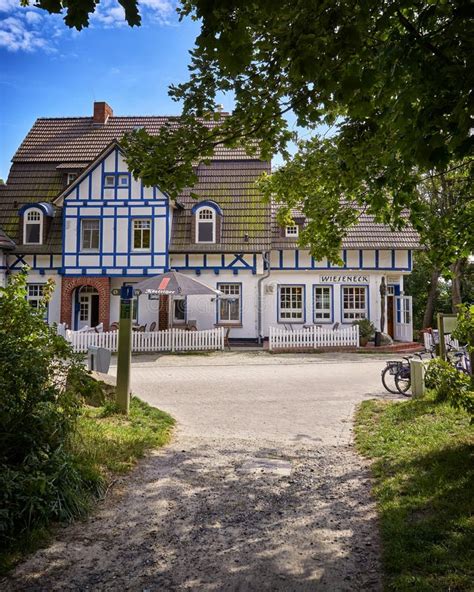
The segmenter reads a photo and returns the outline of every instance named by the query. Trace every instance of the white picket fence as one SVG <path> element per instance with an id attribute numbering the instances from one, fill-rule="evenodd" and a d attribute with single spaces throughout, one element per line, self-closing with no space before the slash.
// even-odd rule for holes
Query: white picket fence
<path id="1" fill-rule="evenodd" d="M 180 329 L 174 329 L 152 332 L 142 332 L 136 331 L 132 332 L 132 352 L 156 352 L 167 351 L 172 352 L 224 350 L 224 327 L 219 327 L 210 330 L 194 331 L 188 331 Z M 118 340 L 118 331 L 97 333 L 93 331 L 75 331 L 65 330 L 65 337 L 72 345 L 76 352 L 87 352 L 89 346 L 105 347 L 113 352 L 117 352 Z"/>
<path id="2" fill-rule="evenodd" d="M 432 334 L 427 332 L 423 333 L 424 342 L 424 346 L 427 351 L 431 351 L 434 347 L 436 343 L 439 343 L 438 332 L 437 330 L 435 334 L 435 340 Z M 445 334 L 445 344 L 449 347 L 458 350 L 460 346 L 458 340 L 452 338 L 450 334 Z"/>
<path id="3" fill-rule="evenodd" d="M 271 326 L 269 332 L 269 350 L 284 349 L 314 349 L 336 347 L 359 347 L 359 326 L 351 326 L 334 330 L 330 328 L 309 327 L 291 331 L 283 328 Z"/>

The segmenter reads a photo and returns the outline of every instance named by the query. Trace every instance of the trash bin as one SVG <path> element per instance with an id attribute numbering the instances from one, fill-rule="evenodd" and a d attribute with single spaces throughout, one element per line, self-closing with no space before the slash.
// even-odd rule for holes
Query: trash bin
<path id="1" fill-rule="evenodd" d="M 382 333 L 379 331 L 377 331 L 375 332 L 374 345 L 377 347 L 381 346 L 382 337 Z"/>
<path id="2" fill-rule="evenodd" d="M 88 368 L 90 371 L 94 371 L 105 374 L 108 373 L 111 357 L 111 351 L 105 348 L 94 346 L 88 346 Z"/>

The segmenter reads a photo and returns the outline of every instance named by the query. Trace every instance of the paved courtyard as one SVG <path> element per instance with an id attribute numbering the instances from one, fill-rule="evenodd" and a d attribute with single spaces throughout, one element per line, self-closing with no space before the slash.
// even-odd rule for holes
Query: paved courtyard
<path id="1" fill-rule="evenodd" d="M 356 454 L 352 446 L 352 418 L 356 404 L 367 398 L 386 396 L 379 380 L 385 357 L 352 354 L 294 355 L 273 355 L 262 352 L 233 352 L 204 355 L 138 356 L 133 360 L 132 390 L 143 399 L 171 413 L 179 421 L 173 444 L 145 459 L 130 477 L 119 482 L 98 512 L 85 523 L 63 529 L 51 547 L 39 552 L 18 568 L 8 586 L 10 590 L 49 590 L 226 591 L 381 591 L 378 535 L 367 464 Z"/>

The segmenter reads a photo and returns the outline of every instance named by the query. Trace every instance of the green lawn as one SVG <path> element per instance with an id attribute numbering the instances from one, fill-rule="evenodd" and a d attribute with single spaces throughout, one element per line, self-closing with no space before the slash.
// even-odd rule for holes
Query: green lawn
<path id="1" fill-rule="evenodd" d="M 470 425 L 468 415 L 445 404 L 436 403 L 428 394 L 425 399 L 402 402 L 365 401 L 359 408 L 356 419 L 356 443 L 360 453 L 373 460 L 374 492 L 378 505 L 383 549 L 383 559 L 386 589 L 392 591 L 441 592 L 474 591 L 474 427 Z"/>

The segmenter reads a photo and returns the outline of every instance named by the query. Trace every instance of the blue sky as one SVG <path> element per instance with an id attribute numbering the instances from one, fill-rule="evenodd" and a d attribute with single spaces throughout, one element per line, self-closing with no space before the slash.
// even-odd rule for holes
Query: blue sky
<path id="1" fill-rule="evenodd" d="M 94 100 L 105 100 L 111 105 L 116 115 L 178 114 L 181 108 L 167 96 L 168 84 L 187 80 L 188 53 L 198 31 L 198 24 L 188 19 L 179 24 L 172 0 L 141 0 L 143 26 L 131 28 L 125 24 L 121 7 L 113 0 L 102 0 L 89 28 L 80 32 L 72 31 L 65 26 L 60 15 L 49 15 L 40 9 L 19 7 L 19 0 L 0 0 L 0 177 L 6 179 L 13 154 L 37 117 L 91 115 Z M 226 110 L 232 107 L 224 102 Z"/>

